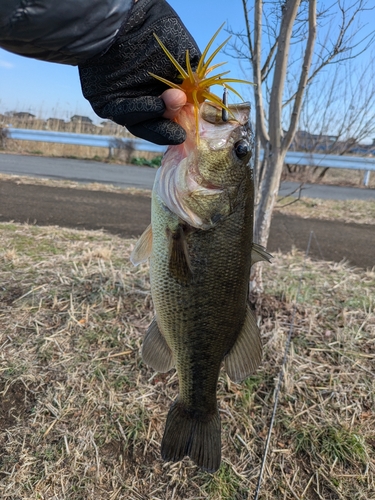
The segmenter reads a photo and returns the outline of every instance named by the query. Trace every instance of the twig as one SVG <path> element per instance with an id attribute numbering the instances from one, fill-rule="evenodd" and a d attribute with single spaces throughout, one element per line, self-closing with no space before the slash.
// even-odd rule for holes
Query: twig
<path id="1" fill-rule="evenodd" d="M 300 201 L 304 183 L 301 183 L 295 190 L 279 199 L 278 202 L 279 203 L 275 206 L 278 208 L 283 208 L 292 204 L 298 201 Z M 295 193 L 298 191 L 299 191 L 298 196 L 298 198 L 293 201 L 288 203 L 284 205 L 280 205 L 278 204 Z"/>
<path id="2" fill-rule="evenodd" d="M 111 354 L 107 354 L 109 355 L 99 358 L 95 358 L 94 361 L 99 361 L 112 358 L 121 356 L 130 354 L 134 351 L 129 350 L 128 351 L 124 351 L 119 353 Z"/>

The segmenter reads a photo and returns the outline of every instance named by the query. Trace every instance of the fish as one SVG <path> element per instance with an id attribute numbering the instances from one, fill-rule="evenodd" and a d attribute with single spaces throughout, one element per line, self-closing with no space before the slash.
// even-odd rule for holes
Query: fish
<path id="1" fill-rule="evenodd" d="M 254 187 L 252 165 L 254 138 L 250 120 L 250 103 L 228 105 L 228 120 L 223 120 L 222 107 L 214 102 L 205 101 L 198 104 L 187 104 L 179 114 L 178 121 L 187 131 L 187 139 L 182 145 L 168 147 L 157 172 L 152 193 L 151 223 L 136 244 L 131 256 L 132 263 L 136 265 L 149 259 L 151 290 L 155 314 L 143 341 L 142 356 L 144 362 L 158 372 L 166 372 L 176 367 L 179 381 L 179 394 L 169 410 L 161 445 L 161 456 L 167 462 L 177 462 L 188 456 L 202 469 L 211 473 L 217 471 L 221 462 L 221 426 L 217 400 L 217 385 L 222 363 L 231 380 L 238 383 L 256 371 L 262 359 L 262 344 L 256 319 L 248 301 L 250 269 L 255 262 L 272 258 L 264 248 L 253 242 Z"/>

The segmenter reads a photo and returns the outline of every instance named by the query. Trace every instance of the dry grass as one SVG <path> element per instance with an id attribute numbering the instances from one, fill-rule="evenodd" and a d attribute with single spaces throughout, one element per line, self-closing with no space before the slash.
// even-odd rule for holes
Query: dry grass
<path id="1" fill-rule="evenodd" d="M 30 141 L 7 139 L 6 142 L 6 146 L 3 151 L 8 153 L 29 154 L 41 156 L 56 157 L 65 157 L 75 159 L 75 158 L 102 161 L 107 161 L 109 158 L 109 153 L 108 148 L 88 146 L 64 144 L 60 143 L 54 143 L 38 141 Z"/>
<path id="2" fill-rule="evenodd" d="M 233 384 L 223 372 L 219 384 L 218 395 L 222 420 L 223 460 L 220 470 L 214 475 L 202 473 L 188 460 L 173 465 L 161 462 L 159 448 L 167 411 L 177 392 L 177 379 L 173 370 L 166 375 L 158 375 L 144 365 L 139 355 L 142 339 L 152 315 L 147 266 L 133 269 L 128 259 L 133 243 L 101 232 L 89 232 L 1 223 L 2 245 L 0 252 L 1 282 L 0 295 L 0 390 L 2 401 L 0 412 L 0 496 L 5 499 L 44 500 L 190 499 L 235 500 L 251 498 L 254 492 L 273 403 L 273 393 L 291 317 L 303 261 L 302 254 L 276 255 L 273 265 L 265 267 L 266 290 L 257 307 L 264 345 L 264 361 L 258 372 L 241 385 Z M 293 344 L 285 375 L 261 496 L 262 500 L 288 499 L 327 500 L 335 499 L 375 500 L 375 372 L 375 321 L 373 296 L 375 274 L 349 268 L 344 264 L 308 261 L 297 306 Z"/>
<path id="3" fill-rule="evenodd" d="M 296 171 L 290 174 L 285 168 L 283 172 L 283 180 L 308 183 L 317 183 L 333 185 L 338 185 L 358 187 L 363 187 L 363 183 L 365 172 L 364 170 L 355 170 L 332 168 L 328 169 L 321 180 L 319 177 L 325 169 L 321 167 L 316 168 L 314 167 L 297 167 Z M 375 172 L 371 172 L 368 187 L 371 188 L 375 188 Z"/>
<path id="4" fill-rule="evenodd" d="M 331 200 L 304 198 L 298 199 L 290 197 L 281 198 L 275 208 L 275 212 L 282 213 L 286 215 L 295 215 L 304 218 L 312 218 L 326 220 L 335 220 L 344 222 L 348 222 L 364 224 L 375 224 L 375 200 Z"/>
<path id="5" fill-rule="evenodd" d="M 97 182 L 88 183 L 78 182 L 70 180 L 59 180 L 40 177 L 32 177 L 16 175 L 4 174 L 0 173 L 0 181 L 11 181 L 21 185 L 36 185 L 54 187 L 59 188 L 76 189 L 94 191 L 113 192 L 117 193 L 143 195 L 151 198 L 151 190 L 132 187 L 121 187 L 110 184 L 106 184 Z"/>
<path id="6" fill-rule="evenodd" d="M 142 158 L 151 160 L 161 154 L 158 152 L 144 151 L 122 148 L 114 148 L 112 157 L 110 157 L 108 148 L 102 147 L 87 146 L 37 141 L 31 141 L 6 139 L 4 148 L 0 148 L 0 152 L 9 153 L 24 154 L 53 157 L 61 157 L 73 159 L 80 159 L 92 161 L 97 161 L 121 164 L 125 163 L 130 164 L 133 158 Z"/>

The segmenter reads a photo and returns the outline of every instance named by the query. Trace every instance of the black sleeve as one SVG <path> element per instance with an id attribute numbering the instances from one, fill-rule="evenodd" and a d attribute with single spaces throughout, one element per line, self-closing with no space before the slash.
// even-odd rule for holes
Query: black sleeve
<path id="1" fill-rule="evenodd" d="M 185 131 L 176 122 L 163 118 L 166 106 L 160 96 L 169 87 L 152 76 L 151 72 L 171 82 L 180 83 L 179 73 L 163 51 L 155 38 L 155 33 L 181 66 L 185 67 L 187 50 L 193 70 L 197 67 L 201 55 L 197 45 L 177 14 L 165 0 L 137 0 L 128 19 L 122 26 L 114 42 L 108 51 L 100 57 L 94 57 L 79 67 L 83 95 L 88 99 L 96 113 L 103 118 L 108 118 L 124 126 L 135 135 L 158 144 L 180 144 L 186 139 Z"/>
<path id="2" fill-rule="evenodd" d="M 104 52 L 111 46 L 121 26 L 128 17 L 135 0 L 0 0 L 0 47 L 11 52 L 21 55 L 46 61 L 75 65 L 83 63 L 88 59 Z"/>

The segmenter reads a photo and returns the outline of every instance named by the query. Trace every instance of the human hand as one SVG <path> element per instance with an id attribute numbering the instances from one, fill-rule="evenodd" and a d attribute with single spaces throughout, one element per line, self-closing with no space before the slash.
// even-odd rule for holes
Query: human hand
<path id="1" fill-rule="evenodd" d="M 108 118 L 121 125 L 126 126 L 131 133 L 157 144 L 179 144 L 185 141 L 186 135 L 182 127 L 175 122 L 171 121 L 185 103 L 186 97 L 183 92 L 176 89 L 170 89 L 163 83 L 149 75 L 149 71 L 168 80 L 178 83 L 178 72 L 163 52 L 153 34 L 155 32 L 181 65 L 185 66 L 186 49 L 188 50 L 192 67 L 196 67 L 201 54 L 196 44 L 173 9 L 163 0 L 138 0 L 133 7 L 128 20 L 124 23 L 109 50 L 102 55 L 92 58 L 79 66 L 83 94 L 89 101 L 96 113 L 103 118 Z"/>
<path id="2" fill-rule="evenodd" d="M 164 103 L 166 108 L 166 110 L 163 115 L 163 118 L 166 118 L 172 121 L 177 115 L 181 109 L 187 102 L 187 98 L 186 93 L 180 90 L 170 88 L 165 90 L 161 96 L 160 96 Z"/>

